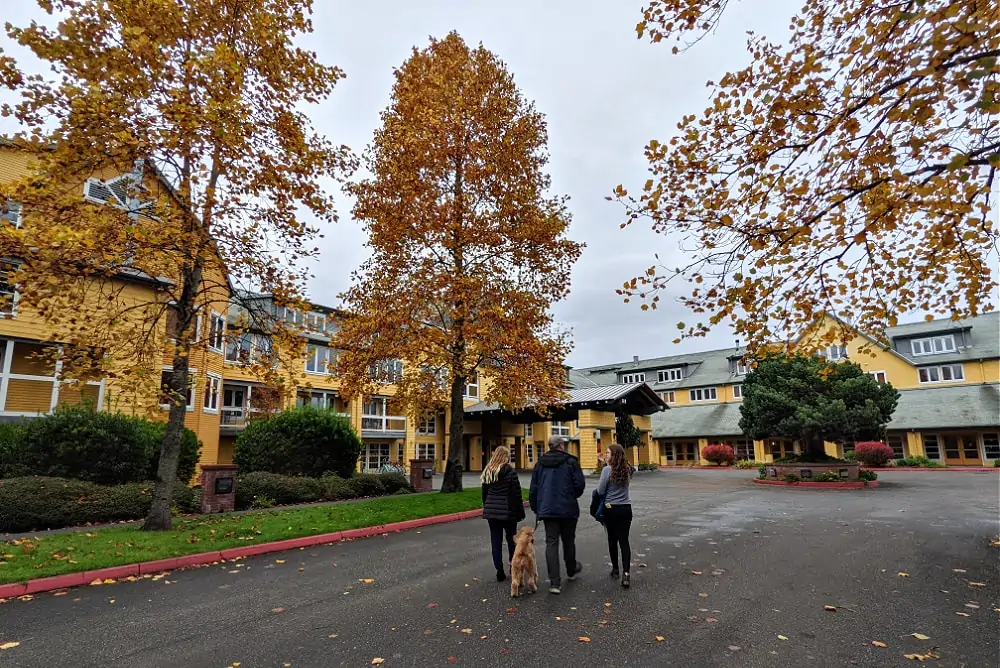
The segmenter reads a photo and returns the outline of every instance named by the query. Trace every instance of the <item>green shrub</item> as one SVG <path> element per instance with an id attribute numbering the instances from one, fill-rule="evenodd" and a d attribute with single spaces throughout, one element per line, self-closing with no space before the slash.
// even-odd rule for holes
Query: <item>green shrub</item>
<path id="1" fill-rule="evenodd" d="M 323 486 L 318 478 L 286 476 L 264 472 L 253 472 L 238 476 L 236 484 L 236 509 L 254 508 L 255 499 L 270 499 L 273 505 L 286 505 L 315 502 L 323 498 Z"/>
<path id="2" fill-rule="evenodd" d="M 398 473 L 390 473 L 388 474 L 379 474 L 379 478 L 383 485 L 385 490 L 385 494 L 394 494 L 401 490 L 410 490 L 411 486 L 408 479 L 402 474 Z"/>
<path id="3" fill-rule="evenodd" d="M 843 459 L 848 462 L 854 462 L 856 458 L 854 450 L 845 451 Z"/>
<path id="4" fill-rule="evenodd" d="M 22 423 L 0 423 L 0 479 L 24 476 L 27 472 L 24 468 L 23 456 L 21 451 L 24 435 L 24 428 Z"/>
<path id="5" fill-rule="evenodd" d="M 322 477 L 320 481 L 323 491 L 323 499 L 330 501 L 335 501 L 353 498 L 354 494 L 354 490 L 347 480 L 336 475 L 331 474 Z"/>
<path id="6" fill-rule="evenodd" d="M 859 479 L 863 481 L 873 481 L 877 480 L 878 476 L 877 472 L 869 470 L 861 470 L 859 474 Z"/>
<path id="7" fill-rule="evenodd" d="M 995 467 L 1000 468 L 1000 459 L 995 459 L 993 465 Z M 940 464 L 937 465 L 940 466 Z"/>
<path id="8" fill-rule="evenodd" d="M 787 474 L 783 476 L 783 481 L 791 483 L 800 482 L 801 478 L 795 474 Z"/>
<path id="9" fill-rule="evenodd" d="M 345 478 L 350 477 L 354 471 L 362 449 L 361 441 L 348 419 L 337 415 L 333 411 L 308 407 L 302 407 L 281 412 L 268 418 L 250 422 L 237 440 L 234 461 L 246 473 L 260 471 L 279 474 L 319 477 L 327 473 L 334 473 Z"/>
<path id="10" fill-rule="evenodd" d="M 640 463 L 637 467 L 639 471 L 658 471 L 660 467 L 656 464 L 650 463 Z"/>
<path id="11" fill-rule="evenodd" d="M 748 469 L 757 468 L 763 465 L 763 462 L 759 462 L 752 460 L 740 460 L 736 462 L 735 467 L 738 469 Z"/>
<path id="12" fill-rule="evenodd" d="M 815 476 L 814 481 L 817 482 L 840 482 L 841 479 L 838 472 L 828 471 L 819 474 Z"/>
<path id="13" fill-rule="evenodd" d="M 13 474 L 68 478 L 108 485 L 148 481 L 156 478 L 161 442 L 167 425 L 117 413 L 98 411 L 86 406 L 60 407 L 51 414 L 32 419 L 17 427 L 13 433 L 21 437 L 6 457 L 15 459 L 21 463 Z M 201 445 L 193 431 L 184 429 L 177 478 L 187 483 L 193 476 Z"/>
<path id="14" fill-rule="evenodd" d="M 938 468 L 942 466 L 939 462 L 930 459 L 924 456 L 913 456 L 895 460 L 895 466 L 901 467 Z"/>
<path id="15" fill-rule="evenodd" d="M 0 482 L 0 532 L 18 532 L 134 520 L 139 520 L 147 514 L 153 498 L 153 483 L 147 482 L 110 486 L 104 486 L 84 481 L 49 477 L 32 476 L 10 479 Z M 174 491 L 175 505 L 186 512 L 196 512 L 196 492 L 178 481 Z"/>
<path id="16" fill-rule="evenodd" d="M 386 495 L 386 488 L 381 477 L 377 474 L 358 474 L 347 481 L 353 491 L 353 497 L 376 497 Z"/>
<path id="17" fill-rule="evenodd" d="M 758 469 L 759 477 L 759 479 L 766 479 L 767 477 L 767 470 L 765 465 L 760 465 Z"/>

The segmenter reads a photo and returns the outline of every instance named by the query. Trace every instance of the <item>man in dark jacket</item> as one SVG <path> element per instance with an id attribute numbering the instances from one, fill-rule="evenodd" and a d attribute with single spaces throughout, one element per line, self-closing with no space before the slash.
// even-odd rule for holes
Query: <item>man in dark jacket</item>
<path id="1" fill-rule="evenodd" d="M 562 436 L 554 436 L 549 439 L 549 451 L 540 458 L 533 471 L 529 495 L 530 506 L 536 517 L 544 522 L 546 538 L 546 562 L 550 583 L 550 594 L 561 594 L 561 580 L 559 558 L 559 544 L 561 539 L 567 572 L 567 579 L 574 580 L 582 569 L 582 564 L 576 560 L 575 547 L 575 536 L 578 519 L 580 514 L 578 500 L 585 490 L 585 479 L 578 459 L 565 451 L 569 440 Z"/>

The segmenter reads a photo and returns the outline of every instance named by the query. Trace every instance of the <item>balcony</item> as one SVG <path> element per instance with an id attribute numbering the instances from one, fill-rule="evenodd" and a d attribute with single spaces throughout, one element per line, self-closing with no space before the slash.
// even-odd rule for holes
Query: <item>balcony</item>
<path id="1" fill-rule="evenodd" d="M 405 438 L 406 434 L 406 416 L 401 416 L 363 414 L 361 434 L 362 438 L 378 439 L 394 439 Z"/>

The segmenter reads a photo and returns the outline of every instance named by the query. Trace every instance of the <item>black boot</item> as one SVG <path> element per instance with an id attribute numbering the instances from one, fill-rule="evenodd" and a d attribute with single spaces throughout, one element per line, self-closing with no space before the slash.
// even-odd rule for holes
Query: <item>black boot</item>
<path id="1" fill-rule="evenodd" d="M 627 571 L 622 574 L 621 584 L 623 588 L 629 588 L 630 584 L 630 575 Z"/>
<path id="2" fill-rule="evenodd" d="M 507 578 L 507 577 L 503 568 L 496 570 L 496 576 L 497 582 L 504 582 Z"/>
<path id="3" fill-rule="evenodd" d="M 616 581 L 619 577 L 619 571 L 617 567 L 613 567 L 610 573 L 610 578 Z"/>

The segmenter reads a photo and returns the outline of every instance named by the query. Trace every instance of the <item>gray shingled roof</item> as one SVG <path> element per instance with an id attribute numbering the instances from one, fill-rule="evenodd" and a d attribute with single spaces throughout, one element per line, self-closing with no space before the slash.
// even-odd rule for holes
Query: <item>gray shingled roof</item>
<path id="1" fill-rule="evenodd" d="M 1000 357 L 1000 311 L 994 311 L 970 319 L 955 321 L 944 319 L 901 325 L 887 330 L 886 335 L 892 341 L 893 347 L 898 353 L 912 363 L 922 365 L 996 358 Z M 967 336 L 971 336 L 971 345 L 959 349 L 953 353 L 917 356 L 913 357 L 910 343 L 912 339 L 941 334 L 954 333 L 959 340 L 959 333 L 967 329 Z"/>
<path id="2" fill-rule="evenodd" d="M 917 430 L 957 428 L 1000 428 L 1000 383 L 900 390 L 900 399 L 892 420 L 888 426 L 889 430 Z M 740 401 L 702 405 L 674 407 L 668 412 L 652 415 L 653 438 L 661 439 L 676 438 L 738 436 L 741 432 L 738 425 L 740 417 Z"/>
<path id="3" fill-rule="evenodd" d="M 740 356 L 745 350 L 733 347 L 724 349 L 688 354 L 654 358 L 617 364 L 586 368 L 574 369 L 570 377 L 577 387 L 585 386 L 590 383 L 601 385 L 609 385 L 618 382 L 619 373 L 646 372 L 646 383 L 657 391 L 685 388 L 722 385 L 740 381 L 741 377 L 730 372 L 730 358 Z M 685 376 L 681 381 L 657 382 L 657 371 L 679 366 L 686 366 Z"/>

